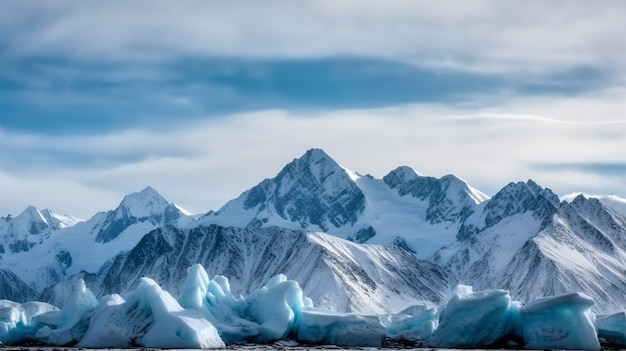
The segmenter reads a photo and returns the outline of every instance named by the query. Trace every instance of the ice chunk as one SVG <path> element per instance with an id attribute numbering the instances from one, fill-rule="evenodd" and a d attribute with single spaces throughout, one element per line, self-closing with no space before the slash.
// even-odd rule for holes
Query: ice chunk
<path id="1" fill-rule="evenodd" d="M 23 309 L 19 303 L 6 300 L 0 300 L 0 342 L 7 344 L 12 344 L 21 341 L 20 333 L 18 326 L 25 324 L 25 314 Z"/>
<path id="2" fill-rule="evenodd" d="M 559 296 L 542 298 L 532 301 L 520 309 L 524 341 L 527 348 L 540 349 L 575 349 L 600 350 L 600 345 L 595 331 L 591 309 L 595 302 L 589 297 L 581 293 L 572 293 Z"/>
<path id="3" fill-rule="evenodd" d="M 203 267 L 199 264 L 195 264 L 187 269 L 187 276 L 184 283 L 181 296 L 178 301 L 184 308 L 191 309 L 200 309 L 202 306 L 207 293 L 208 285 L 210 281 L 208 275 Z"/>
<path id="4" fill-rule="evenodd" d="M 17 344 L 25 341 L 34 339 L 37 330 L 45 324 L 38 321 L 39 316 L 50 313 L 59 313 L 59 310 L 55 307 L 46 303 L 40 302 L 28 302 L 21 304 L 6 300 L 0 300 L 0 343 L 7 344 Z"/>
<path id="5" fill-rule="evenodd" d="M 595 322 L 599 338 L 607 341 L 608 342 L 620 345 L 626 345 L 626 312 L 620 312 L 614 314 L 598 317 Z"/>
<path id="6" fill-rule="evenodd" d="M 94 295 L 86 286 L 83 280 L 79 278 L 76 282 L 66 300 L 61 311 L 61 323 L 56 327 L 52 329 L 50 325 L 46 325 L 37 331 L 36 338 L 44 343 L 52 345 L 66 345 L 75 343 L 82 338 L 88 327 L 91 313 L 96 307 L 99 304 Z"/>
<path id="7" fill-rule="evenodd" d="M 182 306 L 189 309 L 194 309 L 202 313 L 209 322 L 215 326 L 223 340 L 227 343 L 236 343 L 246 341 L 251 341 L 259 335 L 259 324 L 243 318 L 247 306 L 244 298 L 235 298 L 232 292 L 227 278 L 219 275 L 209 281 L 207 273 L 201 265 L 193 265 L 188 270 L 188 275 L 183 287 L 181 296 L 179 300 Z"/>
<path id="8" fill-rule="evenodd" d="M 297 329 L 297 337 L 298 341 L 311 344 L 327 344 L 347 346 L 363 346 L 382 347 L 385 339 L 385 329 L 378 316 L 359 315 L 355 314 L 323 311 L 314 309 L 308 309 L 300 312 Z"/>
<path id="9" fill-rule="evenodd" d="M 235 298 L 232 292 L 227 278 L 219 275 L 206 283 L 208 277 L 203 267 L 199 265 L 195 265 L 188 269 L 188 275 L 183 287 L 181 296 L 179 300 L 182 306 L 200 311 L 217 329 L 221 337 L 228 343 L 235 343 L 244 341 L 265 342 L 283 339 L 293 330 L 296 317 L 300 310 L 312 306 L 311 300 L 304 297 L 301 289 L 297 282 L 289 280 L 283 275 L 278 275 L 269 280 L 266 285 L 245 297 Z"/>
<path id="10" fill-rule="evenodd" d="M 196 311 L 183 309 L 175 299 L 167 292 L 163 290 L 152 280 L 148 278 L 142 278 L 137 289 L 130 293 L 125 300 L 117 295 L 108 296 L 103 299 L 94 313 L 88 330 L 78 346 L 83 347 L 120 347 L 138 345 L 146 347 L 171 348 L 219 348 L 225 346 L 214 327 Z"/>
<path id="11" fill-rule="evenodd" d="M 259 324 L 259 334 L 258 341 L 264 342 L 283 339 L 288 335 L 294 324 L 296 313 L 304 308 L 303 295 L 298 283 L 294 281 L 288 281 L 285 276 L 281 274 L 276 276 L 269 280 L 265 286 L 255 291 L 246 298 L 246 301 L 248 306 L 246 312 L 253 320 Z"/>
<path id="12" fill-rule="evenodd" d="M 114 294 L 104 296 L 99 303 L 92 315 L 88 329 L 84 336 L 77 346 L 82 347 L 104 348 L 107 347 L 128 347 L 132 346 L 131 336 L 133 331 L 125 329 L 132 326 L 137 327 L 146 326 L 140 315 L 136 314 L 123 315 L 127 311 L 130 313 L 132 309 L 124 305 L 125 301 L 121 296 Z M 126 322 L 123 317 L 128 319 Z"/>
<path id="13" fill-rule="evenodd" d="M 397 314 L 387 316 L 385 325 L 387 329 L 386 333 L 388 337 L 396 339 L 403 339 L 413 341 L 422 341 L 430 337 L 438 326 L 439 315 L 436 309 L 421 305 L 413 305 Z"/>
<path id="14" fill-rule="evenodd" d="M 436 347 L 483 347 L 490 346 L 507 336 L 513 330 L 513 320 L 517 310 L 510 297 L 508 291 L 502 290 L 488 290 L 470 293 L 456 293 L 442 310 L 439 321 L 439 325 L 431 337 L 426 340 L 426 345 Z M 467 289 L 463 291 L 472 291 Z"/>

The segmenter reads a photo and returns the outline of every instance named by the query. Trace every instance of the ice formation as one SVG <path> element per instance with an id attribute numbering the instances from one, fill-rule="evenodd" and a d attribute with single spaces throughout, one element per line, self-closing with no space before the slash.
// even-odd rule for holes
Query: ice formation
<path id="1" fill-rule="evenodd" d="M 223 342 L 214 326 L 196 311 L 183 308 L 169 293 L 163 290 L 152 280 L 148 278 L 143 278 L 136 290 L 129 294 L 125 299 L 117 295 L 106 296 L 100 302 L 93 315 L 87 332 L 82 340 L 77 345 L 81 347 L 121 347 L 137 345 L 147 347 L 172 348 L 214 348 L 225 347 Z"/>
<path id="2" fill-rule="evenodd" d="M 37 331 L 36 338 L 44 343 L 54 345 L 65 345 L 77 342 L 82 338 L 88 327 L 90 314 L 97 306 L 98 302 L 94 295 L 86 286 L 83 280 L 79 279 L 66 299 L 60 314 L 61 319 L 58 325 L 53 324 L 44 326 Z"/>
<path id="3" fill-rule="evenodd" d="M 386 335 L 391 338 L 398 339 L 402 339 L 417 342 L 422 341 L 430 337 L 437 328 L 439 321 L 439 316 L 437 308 L 429 308 L 423 305 L 414 305 L 409 307 L 397 314 L 391 315 L 381 319 L 386 327 Z"/>
<path id="4" fill-rule="evenodd" d="M 541 298 L 530 302 L 520 309 L 523 336 L 526 348 L 541 349 L 573 349 L 600 350 L 600 346 L 593 321 L 594 317 L 591 310 L 595 302 L 589 297 L 581 293 L 574 293 L 558 296 Z"/>
<path id="5" fill-rule="evenodd" d="M 513 330 L 514 321 L 518 312 L 518 306 L 511 301 L 508 291 L 502 290 L 492 290 L 473 292 L 469 289 L 456 289 L 460 292 L 455 293 L 441 312 L 438 326 L 431 337 L 427 339 L 426 345 L 434 347 L 485 347 L 493 345 L 510 334 Z"/>
<path id="6" fill-rule="evenodd" d="M 60 323 L 60 313 L 57 307 L 41 302 L 28 302 L 21 304 L 6 300 L 0 300 L 0 343 L 9 344 L 19 343 L 35 337 L 36 331 L 47 323 L 44 322 L 55 322 Z M 51 314 L 58 318 L 50 318 Z M 37 318 L 42 316 L 49 316 L 46 318 Z"/>
<path id="7" fill-rule="evenodd" d="M 384 345 L 386 337 L 409 340 L 431 347 L 448 347 L 467 348 L 512 345 L 533 349 L 575 349 L 600 350 L 599 338 L 620 345 L 626 344 L 626 316 L 625 312 L 595 318 L 591 311 L 594 301 L 584 294 L 577 293 L 534 300 L 525 305 L 512 301 L 507 290 L 474 291 L 470 286 L 457 286 L 447 304 L 436 308 L 420 305 L 411 306 L 396 314 L 379 316 L 332 312 L 313 307 L 311 300 L 304 296 L 298 283 L 280 274 L 272 278 L 262 287 L 245 296 L 234 296 L 227 278 L 219 275 L 211 279 L 200 264 L 190 267 L 178 301 L 151 279 L 143 278 L 137 288 L 124 296 L 115 294 L 104 296 L 98 301 L 82 280 L 77 280 L 62 309 L 40 302 L 17 303 L 0 299 L 0 343 L 15 344 L 33 341 L 54 345 L 70 345 L 101 348 L 138 346 L 160 348 L 221 348 L 228 344 L 243 342 L 266 342 L 289 339 L 308 344 L 326 344 L 379 347 Z"/>
<path id="8" fill-rule="evenodd" d="M 297 340 L 304 343 L 313 344 L 352 346 L 363 346 L 382 347 L 385 340 L 386 331 L 378 316 L 373 316 L 333 312 L 318 310 L 310 308 L 300 313 L 297 329 Z"/>
<path id="9" fill-rule="evenodd" d="M 598 333 L 598 337 L 608 342 L 621 345 L 626 345 L 626 312 L 620 312 L 611 315 L 603 316 L 598 317 L 596 321 L 596 325 Z"/>

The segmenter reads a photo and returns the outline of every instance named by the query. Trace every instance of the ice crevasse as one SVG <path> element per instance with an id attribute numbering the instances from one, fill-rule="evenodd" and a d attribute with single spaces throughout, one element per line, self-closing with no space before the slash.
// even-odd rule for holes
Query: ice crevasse
<path id="1" fill-rule="evenodd" d="M 188 268 L 188 275 L 177 300 L 150 278 L 143 278 L 136 289 L 123 296 L 114 294 L 97 299 L 79 279 L 61 309 L 42 302 L 16 303 L 0 299 L 0 343 L 17 344 L 32 340 L 51 345 L 75 345 L 81 347 L 125 347 L 136 346 L 166 348 L 220 348 L 228 344 L 244 342 L 269 342 L 284 339 L 292 339 L 309 344 L 331 344 L 347 346 L 382 346 L 387 338 L 411 340 L 425 346 L 469 348 L 496 346 L 510 346 L 537 349 L 550 348 L 600 350 L 599 338 L 622 345 L 626 342 L 626 315 L 622 313 L 596 318 L 591 311 L 594 304 L 592 299 L 580 293 L 538 299 L 524 304 L 512 300 L 507 290 L 473 291 L 471 287 L 457 286 L 446 304 L 437 308 L 415 305 L 395 314 L 380 316 L 333 312 L 315 308 L 310 299 L 304 295 L 298 283 L 282 275 L 275 276 L 262 287 L 245 296 L 235 296 L 226 277 L 217 275 L 211 279 L 200 264 Z"/>

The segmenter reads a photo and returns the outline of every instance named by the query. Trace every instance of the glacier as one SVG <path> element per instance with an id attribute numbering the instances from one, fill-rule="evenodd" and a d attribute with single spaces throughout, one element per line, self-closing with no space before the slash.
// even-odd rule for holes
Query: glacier
<path id="1" fill-rule="evenodd" d="M 148 277 L 142 278 L 136 288 L 125 295 L 109 294 L 98 300 L 79 278 L 61 309 L 43 302 L 18 303 L 0 299 L 0 340 L 1 344 L 16 345 L 34 341 L 48 345 L 106 348 L 141 346 L 155 348 L 222 348 L 226 345 L 248 342 L 266 343 L 289 339 L 304 344 L 310 344 L 369 347 L 383 347 L 387 338 L 411 340 L 418 345 L 436 348 L 473 348 L 503 346 L 534 349 L 575 349 L 600 350 L 599 337 L 623 346 L 625 317 L 622 313 L 597 318 L 591 311 L 595 301 L 581 292 L 536 299 L 525 304 L 512 300 L 508 291 L 498 289 L 475 291 L 469 286 L 459 286 L 452 290 L 446 303 L 436 307 L 412 305 L 395 314 L 373 315 L 330 311 L 314 306 L 312 300 L 304 295 L 299 283 L 281 274 L 272 277 L 261 287 L 244 296 L 232 294 L 228 278 L 218 275 L 211 279 L 202 265 L 196 264 L 190 267 L 177 299 Z"/>

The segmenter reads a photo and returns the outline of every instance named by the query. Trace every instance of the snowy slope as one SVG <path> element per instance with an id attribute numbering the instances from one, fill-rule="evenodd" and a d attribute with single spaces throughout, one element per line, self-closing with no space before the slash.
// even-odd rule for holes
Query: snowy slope
<path id="1" fill-rule="evenodd" d="M 82 220 L 69 216 L 64 216 L 56 214 L 47 209 L 40 211 L 33 206 L 28 206 L 22 213 L 15 217 L 8 216 L 0 218 L 0 254 L 20 252 L 27 251 L 34 246 L 41 243 L 49 237 L 51 232 L 59 229 L 71 227 L 80 222 Z"/>
<path id="2" fill-rule="evenodd" d="M 615 211 L 623 216 L 626 216 L 626 199 L 613 195 L 588 195 L 580 193 L 572 193 L 574 194 L 569 194 L 562 197 L 563 200 L 570 202 L 574 200 L 577 196 L 582 195 L 588 198 L 596 198 L 606 206 L 611 209 Z"/>
<path id="3" fill-rule="evenodd" d="M 415 253 L 420 257 L 429 257 L 440 247 L 454 242 L 462 220 L 475 211 L 476 207 L 488 197 L 451 174 L 440 179 L 421 176 L 408 167 L 399 167 L 381 179 L 351 171 L 340 165 L 322 150 L 310 149 L 301 157 L 294 160 L 282 169 L 276 177 L 265 180 L 228 203 L 218 211 L 210 213 L 198 221 L 203 224 L 217 224 L 225 226 L 250 227 L 261 227 L 276 226 L 297 230 L 321 231 L 360 243 L 395 244 Z"/>
<path id="4" fill-rule="evenodd" d="M 232 290 L 237 294 L 246 294 L 260 287 L 270 278 L 281 273 L 300 282 L 305 294 L 313 299 L 316 305 L 335 310 L 374 313 L 397 311 L 411 304 L 422 302 L 429 304 L 440 303 L 447 297 L 452 279 L 442 269 L 427 261 L 420 261 L 402 249 L 372 245 L 360 245 L 326 234 L 287 230 L 274 227 L 241 229 L 212 225 L 183 230 L 170 226 L 155 230 L 145 236 L 133 250 L 116 258 L 92 288 L 100 295 L 117 291 L 123 292 L 133 288 L 142 276 L 150 276 L 175 295 L 179 293 L 186 275 L 187 268 L 194 263 L 202 263 L 211 277 L 220 274 L 231 277 Z"/>
<path id="5" fill-rule="evenodd" d="M 104 263 L 119 253 L 132 249 L 148 231 L 163 225 L 173 223 L 186 223 L 190 221 L 176 205 L 167 202 L 154 188 L 149 187 L 139 192 L 127 195 L 115 210 L 99 213 L 87 221 L 77 223 L 72 220 L 62 221 L 64 217 L 53 215 L 49 211 L 39 212 L 31 206 L 22 214 L 4 224 L 10 231 L 3 237 L 21 245 L 17 250 L 7 251 L 0 255 L 2 264 L 17 275 L 32 288 L 40 292 L 47 287 L 62 280 L 66 277 L 84 270 L 88 272 L 97 272 Z M 49 225 L 46 216 L 57 220 L 54 225 Z M 9 243 L 8 248 L 17 247 Z"/>
<path id="6" fill-rule="evenodd" d="M 619 310 L 626 302 L 626 219 L 611 208 L 604 206 L 600 201 L 579 196 L 570 203 L 566 202 L 559 203 L 556 195 L 533 182 L 510 183 L 484 205 L 482 212 L 477 212 L 466 220 L 459 233 L 458 242 L 438 251 L 433 260 L 456 274 L 461 281 L 476 286 L 481 289 L 494 288 L 510 289 L 513 297 L 522 301 L 529 301 L 538 297 L 561 294 L 571 291 L 581 291 L 594 298 L 597 304 L 595 309 L 600 312 Z"/>
<path id="7" fill-rule="evenodd" d="M 5 269 L 0 266 L 0 296 L 5 297 L 10 297 L 11 301 L 20 302 L 24 302 L 34 300 L 37 296 L 37 292 L 30 288 L 26 283 L 10 270 Z"/>

